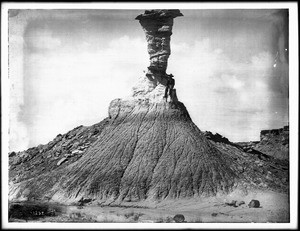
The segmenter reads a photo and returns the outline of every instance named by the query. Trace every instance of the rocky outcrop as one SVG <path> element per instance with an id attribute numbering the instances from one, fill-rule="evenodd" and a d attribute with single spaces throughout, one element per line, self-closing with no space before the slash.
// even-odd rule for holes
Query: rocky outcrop
<path id="1" fill-rule="evenodd" d="M 160 89 L 157 92 L 164 98 L 169 98 L 171 102 L 177 102 L 178 100 L 176 93 L 176 88 L 174 90 L 175 80 L 171 78 L 174 75 L 170 74 L 171 75 L 166 74 L 167 65 L 168 59 L 171 53 L 170 44 L 170 38 L 172 34 L 173 19 L 179 16 L 183 16 L 179 10 L 146 10 L 145 13 L 138 16 L 136 18 L 140 23 L 146 35 L 146 40 L 148 44 L 148 52 L 150 56 L 150 66 L 148 67 L 148 71 L 144 77 L 140 78 L 140 80 L 133 89 L 133 96 L 139 97 L 141 95 L 143 99 L 145 94 L 149 93 L 155 89 Z M 161 93 L 166 90 L 166 93 Z"/>
<path id="2" fill-rule="evenodd" d="M 209 131 L 205 131 L 204 134 L 206 138 L 215 142 L 219 142 L 233 145 L 234 146 L 235 144 L 231 142 L 225 137 L 219 134 L 220 133 L 213 134 L 213 133 Z"/>
<path id="3" fill-rule="evenodd" d="M 277 129 L 266 130 L 262 130 L 260 134 L 260 141 L 268 140 L 270 137 L 275 136 L 280 136 L 282 137 L 282 141 L 287 141 L 288 144 L 289 127 L 290 126 L 284 126 L 283 128 Z"/>
<path id="4" fill-rule="evenodd" d="M 51 141 L 49 143 L 30 148 L 26 151 L 18 152 L 13 155 L 9 155 L 9 167 L 10 165 L 9 175 L 10 181 L 14 183 L 18 183 L 22 181 L 37 177 L 48 172 L 52 172 L 60 169 L 81 159 L 83 155 L 85 155 L 89 147 L 97 140 L 103 129 L 107 125 L 109 121 L 107 118 L 102 121 L 92 126 L 87 127 L 85 126 L 79 126 L 63 135 L 59 134 Z"/>
<path id="5" fill-rule="evenodd" d="M 260 141 L 244 142 L 242 142 L 236 143 L 240 146 L 245 150 L 243 151 L 261 153 L 265 155 L 271 156 L 281 160 L 289 160 L 289 126 L 284 126 L 283 128 L 277 129 L 266 130 L 262 130 L 260 134 Z"/>
<path id="6" fill-rule="evenodd" d="M 239 175 L 239 185 L 242 185 L 244 189 L 251 188 L 251 187 L 267 190 L 271 190 L 284 193 L 289 193 L 289 162 L 286 160 L 281 160 L 265 154 L 253 149 L 248 149 L 235 143 L 229 142 L 216 141 L 209 139 L 212 144 L 220 151 L 231 164 L 234 169 L 234 172 Z"/>
<path id="7" fill-rule="evenodd" d="M 145 13 L 138 16 L 136 18 L 140 23 L 146 35 L 146 39 L 148 44 L 148 52 L 150 56 L 150 65 L 148 68 L 148 72 L 147 76 L 152 77 L 154 81 L 158 81 L 165 85 L 165 78 L 168 60 L 171 53 L 170 44 L 170 38 L 172 34 L 173 19 L 179 16 L 184 16 L 179 10 L 146 10 Z"/>

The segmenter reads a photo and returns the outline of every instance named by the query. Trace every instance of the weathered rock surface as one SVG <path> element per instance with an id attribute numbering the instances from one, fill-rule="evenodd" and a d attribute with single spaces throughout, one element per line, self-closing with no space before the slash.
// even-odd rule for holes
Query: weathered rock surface
<path id="1" fill-rule="evenodd" d="M 63 135 L 60 135 L 48 144 L 27 150 L 25 155 L 21 152 L 10 158 L 10 199 L 17 199 L 24 198 L 25 191 L 27 199 L 33 199 L 50 200 L 68 203 L 76 201 L 83 197 L 106 203 L 128 201 L 137 201 L 145 199 L 158 200 L 169 198 L 181 198 L 216 194 L 229 192 L 238 186 L 246 189 L 257 188 L 287 192 L 289 179 L 288 165 L 274 158 L 245 152 L 240 148 L 230 144 L 208 140 L 192 121 L 184 105 L 180 102 L 166 102 L 159 97 L 155 98 L 152 93 L 144 94 L 144 99 L 132 97 L 112 101 L 109 108 L 109 118 L 91 127 L 79 127 Z M 56 165 L 65 155 L 70 155 L 67 162 Z M 19 164 L 14 162 L 14 158 L 24 158 Z M 75 150 L 84 150 L 79 155 Z"/>
<path id="2" fill-rule="evenodd" d="M 101 122 L 89 127 L 79 126 L 63 135 L 60 134 L 47 144 L 34 147 L 22 152 L 19 152 L 9 156 L 9 177 L 11 182 L 16 183 L 33 178 L 37 177 L 47 172 L 51 172 L 63 168 L 67 165 L 79 160 L 84 155 L 91 144 L 95 142 L 105 126 L 110 120 L 105 119 Z M 68 162 L 61 163 L 61 159 L 68 160 Z"/>
<path id="3" fill-rule="evenodd" d="M 243 147 L 244 151 L 251 152 L 258 152 L 266 154 L 266 155 L 274 157 L 278 159 L 285 160 L 289 160 L 289 126 L 285 126 L 284 128 L 268 130 L 262 130 L 260 136 L 260 141 L 245 142 L 241 142 L 237 143 L 239 146 Z"/>
<path id="4" fill-rule="evenodd" d="M 112 101 L 109 110 L 109 121 L 97 139 L 78 160 L 72 163 L 64 162 L 50 172 L 44 169 L 44 173 L 32 178 L 23 176 L 23 181 L 18 185 L 14 184 L 15 189 L 14 198 L 21 197 L 22 189 L 29 188 L 31 192 L 29 196 L 36 198 L 49 198 L 60 201 L 69 201 L 84 197 L 94 198 L 105 201 L 109 199 L 121 201 L 125 200 L 130 201 L 146 199 L 178 198 L 191 196 L 212 195 L 219 191 L 228 192 L 233 186 L 236 175 L 223 155 L 205 137 L 192 121 L 186 109 L 182 103 L 178 102 L 153 101 L 145 96 L 144 100 L 138 99 L 123 100 L 119 99 Z"/>
<path id="5" fill-rule="evenodd" d="M 285 160 L 280 160 L 271 156 L 265 154 L 255 150 L 249 151 L 250 150 L 245 150 L 240 146 L 236 144 L 225 142 L 216 142 L 210 139 L 210 142 L 214 144 L 223 154 L 227 160 L 231 162 L 235 169 L 234 170 L 239 176 L 239 185 L 243 185 L 244 188 L 253 188 L 251 187 L 267 190 L 271 190 L 284 193 L 289 193 L 289 161 Z"/>
<path id="6" fill-rule="evenodd" d="M 152 10 L 150 11 L 146 10 L 145 13 L 138 16 L 136 18 L 140 23 L 146 35 L 146 39 L 148 44 L 148 52 L 150 56 L 150 65 L 148 68 L 148 74 L 154 77 L 158 81 L 163 84 L 165 84 L 165 78 L 168 60 L 171 53 L 170 44 L 170 38 L 172 34 L 173 19 L 179 16 L 184 16 L 179 10 Z"/>

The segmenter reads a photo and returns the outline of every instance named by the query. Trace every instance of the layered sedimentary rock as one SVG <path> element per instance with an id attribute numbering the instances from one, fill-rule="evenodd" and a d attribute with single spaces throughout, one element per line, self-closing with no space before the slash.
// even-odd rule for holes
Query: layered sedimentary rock
<path id="1" fill-rule="evenodd" d="M 184 16 L 179 10 L 152 10 L 150 11 L 146 10 L 145 13 L 138 16 L 136 18 L 140 23 L 146 35 L 146 39 L 148 44 L 148 52 L 150 56 L 150 65 L 148 68 L 148 75 L 152 76 L 160 82 L 165 84 L 164 76 L 166 75 L 166 71 L 169 57 L 171 53 L 170 44 L 170 38 L 172 34 L 173 19 L 179 16 Z"/>
<path id="2" fill-rule="evenodd" d="M 219 192 L 228 192 L 234 185 L 237 175 L 231 168 L 229 163 L 224 157 L 205 137 L 192 121 L 184 105 L 179 102 L 167 102 L 157 99 L 152 92 L 145 95 L 143 99 L 139 98 L 117 99 L 111 102 L 109 110 L 109 122 L 102 130 L 98 137 L 88 149 L 83 152 L 80 159 L 71 159 L 58 165 L 59 158 L 51 164 L 52 168 L 32 177 L 22 176 L 22 181 L 12 184 L 10 190 L 12 199 L 22 197 L 24 190 L 28 188 L 30 192 L 27 196 L 41 199 L 50 198 L 55 201 L 73 202 L 82 198 L 92 198 L 100 202 L 111 202 L 134 201 L 146 199 L 157 200 L 168 198 L 180 198 L 205 195 L 213 195 Z M 59 144 L 55 143 L 53 149 Z M 43 157 L 42 162 L 47 161 Z M 44 156 L 48 154 L 40 153 Z M 85 143 L 79 140 L 79 143 Z"/>
<path id="3" fill-rule="evenodd" d="M 57 136 L 54 140 L 45 145 L 29 149 L 25 152 L 10 154 L 10 199 L 47 200 L 64 203 L 78 202 L 82 198 L 88 198 L 103 204 L 144 201 L 142 200 L 158 201 L 165 199 L 174 199 L 212 195 L 219 193 L 227 193 L 236 188 L 249 189 L 253 187 L 276 190 L 282 192 L 287 192 L 289 179 L 288 165 L 277 161 L 273 158 L 246 152 L 228 143 L 209 141 L 192 121 L 184 105 L 180 103 L 157 102 L 147 98 L 143 100 L 137 98 L 128 100 L 117 99 L 111 102 L 109 109 L 109 117 L 102 122 L 90 127 L 79 127 L 65 134 Z M 58 164 L 62 158 L 68 158 L 64 163 Z"/>
<path id="4" fill-rule="evenodd" d="M 237 144 L 241 145 L 245 150 L 249 150 L 258 151 L 273 157 L 283 160 L 289 160 L 289 126 L 285 126 L 282 128 L 278 129 L 266 130 L 262 130 L 260 134 L 260 141 L 248 142 L 241 142 Z"/>

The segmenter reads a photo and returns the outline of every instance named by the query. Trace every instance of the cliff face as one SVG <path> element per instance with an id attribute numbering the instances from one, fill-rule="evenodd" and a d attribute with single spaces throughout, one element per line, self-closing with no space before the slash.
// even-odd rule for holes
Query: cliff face
<path id="1" fill-rule="evenodd" d="M 255 149 L 268 155 L 275 157 L 275 158 L 288 160 L 289 158 L 289 128 L 290 127 L 286 126 L 284 128 L 269 130 L 265 130 L 261 131 L 261 138 L 260 142 L 255 145 Z"/>
<path id="2" fill-rule="evenodd" d="M 278 129 L 266 130 L 262 130 L 260 134 L 260 141 L 252 142 L 242 142 L 238 143 L 239 145 L 243 147 L 245 151 L 258 151 L 272 157 L 282 160 L 289 160 L 289 126 L 285 126 L 282 128 Z"/>

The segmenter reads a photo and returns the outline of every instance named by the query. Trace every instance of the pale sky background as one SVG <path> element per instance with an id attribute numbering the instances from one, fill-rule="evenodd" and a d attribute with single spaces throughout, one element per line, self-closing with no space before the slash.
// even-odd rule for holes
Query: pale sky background
<path id="1" fill-rule="evenodd" d="M 80 125 L 93 125 L 108 116 L 108 105 L 113 99 L 125 97 L 131 93 L 131 88 L 149 64 L 145 35 L 138 21 L 133 19 L 145 10 L 137 10 L 10 10 L 9 32 L 10 126 L 10 151 L 16 151 L 47 143 L 60 133 L 62 134 Z M 288 11 L 275 9 L 258 10 L 186 10 L 181 10 L 184 16 L 175 19 L 171 41 L 171 52 L 167 72 L 174 75 L 176 82 L 177 96 L 186 106 L 195 124 L 203 131 L 208 130 L 214 133 L 219 133 L 233 142 L 259 140 L 260 130 L 284 127 L 289 121 L 288 109 L 289 105 L 288 80 Z"/>

